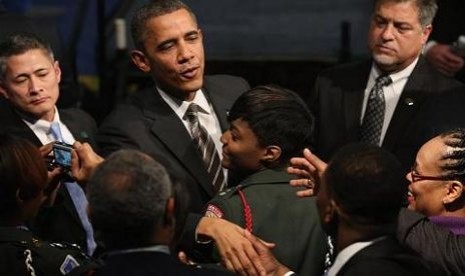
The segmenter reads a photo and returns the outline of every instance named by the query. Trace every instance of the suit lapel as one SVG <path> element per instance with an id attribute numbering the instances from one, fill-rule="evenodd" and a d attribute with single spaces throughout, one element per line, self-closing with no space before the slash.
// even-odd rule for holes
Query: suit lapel
<path id="1" fill-rule="evenodd" d="M 213 190 L 207 173 L 204 167 L 203 162 L 185 127 L 178 117 L 159 95 L 156 91 L 151 90 L 146 92 L 144 97 L 146 100 L 143 104 L 143 114 L 152 121 L 151 131 L 166 147 L 186 169 L 200 184 L 205 189 L 209 195 L 213 196 Z"/>
<path id="2" fill-rule="evenodd" d="M 401 94 L 388 127 L 383 143 L 383 147 L 389 150 L 393 150 L 399 139 L 403 139 L 403 134 L 419 108 L 429 94 L 425 86 L 428 86 L 428 76 L 424 59 L 420 57 L 416 66 L 412 72 Z"/>
<path id="3" fill-rule="evenodd" d="M 91 134 L 87 132 L 85 128 L 83 128 L 82 123 L 76 120 L 75 115 L 74 117 L 70 111 L 71 110 L 60 110 L 60 120 L 63 122 L 73 135 L 74 139 L 80 142 L 85 142 L 89 143 L 93 146 L 94 146 L 91 142 L 90 136 Z"/>
<path id="4" fill-rule="evenodd" d="M 345 80 L 347 82 L 344 87 L 348 87 L 346 93 L 343 93 L 344 116 L 345 120 L 346 132 L 348 135 L 349 140 L 357 141 L 359 138 L 360 121 L 363 102 L 364 94 L 371 66 L 371 61 L 359 64 L 357 67 L 350 71 L 350 73 Z"/>
<path id="5" fill-rule="evenodd" d="M 206 97 L 211 104 L 215 112 L 220 123 L 221 130 L 224 132 L 229 127 L 229 123 L 227 119 L 227 115 L 231 106 L 231 101 L 223 97 L 218 97 L 215 89 L 209 81 L 207 77 L 204 81 L 204 86 L 202 89 Z"/>
<path id="6" fill-rule="evenodd" d="M 25 139 L 31 142 L 38 147 L 42 146 L 42 144 L 38 137 L 35 134 L 16 112 L 12 106 L 5 100 L 2 97 L 0 100 L 0 122 L 1 130 L 12 135 Z"/>

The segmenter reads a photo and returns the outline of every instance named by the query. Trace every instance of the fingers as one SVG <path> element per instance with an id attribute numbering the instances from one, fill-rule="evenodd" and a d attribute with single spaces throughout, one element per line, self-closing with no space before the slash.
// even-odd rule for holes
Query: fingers
<path id="1" fill-rule="evenodd" d="M 41 156 L 45 157 L 49 155 L 52 150 L 53 146 L 53 142 L 52 142 L 50 143 L 49 143 L 40 147 L 39 150 L 41 154 Z"/>
<path id="2" fill-rule="evenodd" d="M 185 253 L 186 252 L 180 251 L 178 254 L 178 258 L 180 262 L 185 264 L 188 265 L 196 265 L 196 263 L 194 262 L 189 258 L 188 257 Z"/>
<path id="3" fill-rule="evenodd" d="M 79 162 L 79 158 L 77 154 L 75 149 L 72 149 L 71 154 L 71 172 L 74 177 L 77 177 L 79 173 L 79 166 L 80 168 Z"/>
<path id="4" fill-rule="evenodd" d="M 306 159 L 307 159 L 310 164 L 319 172 L 324 172 L 327 166 L 327 164 L 312 153 L 311 153 L 309 149 L 304 149 L 303 153 L 305 158 Z"/>
<path id="5" fill-rule="evenodd" d="M 94 152 L 91 146 L 87 143 L 81 143 L 77 142 L 74 144 L 74 148 L 72 152 L 71 169 L 74 178 L 80 183 L 84 183 L 88 181 L 93 171 L 103 160 L 103 158 Z"/>
<path id="6" fill-rule="evenodd" d="M 314 196 L 315 194 L 315 193 L 314 189 L 307 189 L 305 190 L 297 191 L 296 194 L 298 197 L 307 197 Z"/>

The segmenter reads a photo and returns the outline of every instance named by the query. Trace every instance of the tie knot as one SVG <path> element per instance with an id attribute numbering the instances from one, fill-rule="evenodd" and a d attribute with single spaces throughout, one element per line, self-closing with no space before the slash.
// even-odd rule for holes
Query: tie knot
<path id="1" fill-rule="evenodd" d="M 62 142 L 63 140 L 61 132 L 59 123 L 57 122 L 52 122 L 51 126 L 50 127 L 50 131 L 53 136 L 57 141 Z"/>
<path id="2" fill-rule="evenodd" d="M 197 104 L 193 103 L 191 103 L 188 107 L 185 114 L 188 119 L 188 120 L 192 122 L 197 120 L 198 116 L 198 111 L 199 113 L 200 108 Z"/>
<path id="3" fill-rule="evenodd" d="M 391 84 L 392 82 L 392 80 L 389 75 L 383 75 L 379 76 L 376 80 L 376 84 L 381 87 L 387 86 Z"/>

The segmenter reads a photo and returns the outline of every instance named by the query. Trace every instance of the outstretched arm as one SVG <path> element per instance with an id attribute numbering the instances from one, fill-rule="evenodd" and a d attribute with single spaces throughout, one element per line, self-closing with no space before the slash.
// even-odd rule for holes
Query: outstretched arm
<path id="1" fill-rule="evenodd" d="M 424 258 L 429 261 L 436 264 L 451 275 L 465 275 L 465 236 L 455 234 L 444 228 L 442 228 L 429 221 L 425 216 L 407 209 L 403 208 L 399 214 L 399 218 L 397 236 L 399 241 L 403 244 L 409 247 L 418 253 Z"/>

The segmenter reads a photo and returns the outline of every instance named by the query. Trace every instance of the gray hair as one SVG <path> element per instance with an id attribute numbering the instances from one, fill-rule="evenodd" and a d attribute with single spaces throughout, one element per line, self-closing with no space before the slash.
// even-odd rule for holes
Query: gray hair
<path id="1" fill-rule="evenodd" d="M 28 51 L 38 49 L 43 51 L 46 55 L 50 56 L 50 60 L 54 61 L 54 55 L 52 50 L 49 44 L 42 40 L 34 34 L 26 33 L 16 33 L 7 37 L 0 42 L 0 80 L 4 80 L 6 76 L 6 71 L 7 63 L 8 59 L 12 56 L 19 55 L 23 54 Z"/>
<path id="2" fill-rule="evenodd" d="M 437 2 L 436 0 L 375 0 L 375 7 L 384 2 L 392 2 L 396 3 L 409 2 L 414 2 L 415 6 L 418 8 L 419 20 L 420 24 L 424 27 L 431 25 L 438 9 Z"/>
<path id="3" fill-rule="evenodd" d="M 88 194 L 90 210 L 90 218 L 95 229 L 101 232 L 106 246 L 113 249 L 146 246 L 150 241 L 155 230 L 164 224 L 166 202 L 172 195 L 172 184 L 168 174 L 163 166 L 147 155 L 135 150 L 121 150 L 112 154 L 97 168 L 88 185 Z"/>
<path id="4" fill-rule="evenodd" d="M 147 26 L 148 21 L 153 18 L 177 11 L 183 9 L 187 10 L 190 14 L 195 22 L 197 22 L 195 15 L 189 7 L 181 1 L 177 0 L 159 0 L 157 1 L 151 1 L 137 9 L 132 17 L 131 22 L 131 32 L 133 41 L 136 48 L 140 50 L 144 51 L 144 42 L 147 38 L 148 34 L 151 30 Z"/>

